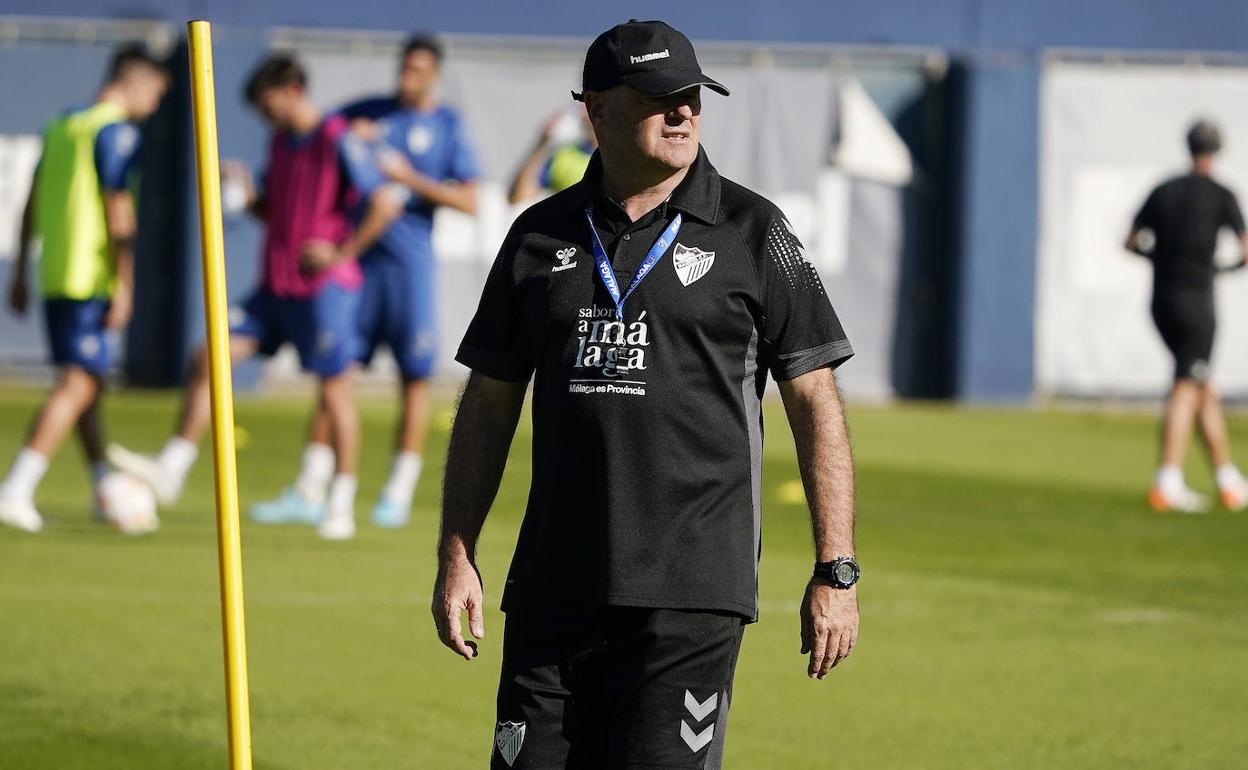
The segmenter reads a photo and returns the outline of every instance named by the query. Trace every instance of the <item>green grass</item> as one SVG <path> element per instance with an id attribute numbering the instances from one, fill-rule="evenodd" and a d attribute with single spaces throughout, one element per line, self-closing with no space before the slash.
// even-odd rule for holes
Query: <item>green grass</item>
<path id="1" fill-rule="evenodd" d="M 729 735 L 728 768 L 1228 768 L 1245 766 L 1248 736 L 1239 723 L 1248 712 L 1248 516 L 1160 517 L 1142 505 L 1154 454 L 1155 422 L 1148 416 L 927 407 L 853 408 L 851 420 L 859 463 L 862 638 L 854 655 L 823 684 L 807 681 L 798 647 L 796 608 L 812 558 L 805 510 L 781 492 L 794 477 L 793 448 L 778 408 L 768 410 L 761 621 L 746 632 Z M 209 464 L 198 464 L 182 503 L 165 513 L 156 536 L 130 540 L 88 522 L 86 478 L 75 446 L 65 448 L 38 492 L 49 525 L 39 537 L 0 531 L 0 769 L 224 768 L 224 701 Z M 432 580 L 438 476 L 448 414 L 440 408 L 413 526 L 396 534 L 363 526 L 356 541 L 324 544 L 309 529 L 243 527 L 255 754 L 259 769 L 481 768 L 490 748 L 502 615 L 491 610 L 480 659 L 467 664 L 438 645 L 426 609 Z M 239 455 L 243 503 L 276 494 L 292 474 L 301 439 L 305 400 L 241 400 L 237 418 L 248 440 Z M 480 550 L 489 605 L 495 607 L 526 493 L 529 440 L 523 428 Z M 112 437 L 137 448 L 157 448 L 177 406 L 172 396 L 131 394 L 113 398 L 106 409 Z M 364 407 L 363 514 L 386 472 L 390 409 L 385 403 Z M 0 463 L 15 451 L 38 394 L 0 391 Z M 1207 471 L 1193 462 L 1192 477 L 1207 490 Z M 1240 418 L 1231 431 L 1248 439 L 1248 424 Z"/>

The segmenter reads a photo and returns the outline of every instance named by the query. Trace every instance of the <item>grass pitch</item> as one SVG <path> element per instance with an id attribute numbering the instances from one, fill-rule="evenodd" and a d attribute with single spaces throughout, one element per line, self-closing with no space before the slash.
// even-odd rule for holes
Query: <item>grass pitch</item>
<path id="1" fill-rule="evenodd" d="M 780 408 L 767 409 L 762 617 L 746 634 L 729 731 L 728 768 L 1235 768 L 1248 757 L 1248 656 L 1248 516 L 1220 512 L 1204 517 L 1156 516 L 1143 505 L 1154 455 L 1155 421 L 1147 416 L 909 406 L 851 409 L 851 422 L 859 464 L 859 553 L 863 568 L 861 646 L 825 683 L 806 680 L 795 614 L 812 558 L 790 440 Z M 0 530 L 0 769 L 219 769 L 226 764 L 223 681 L 209 463 L 201 459 L 181 504 L 164 512 L 159 534 L 129 539 L 89 522 L 87 479 L 76 446 L 64 448 L 38 492 L 48 526 L 40 536 Z M 439 476 L 450 413 L 439 408 L 412 526 L 396 534 L 363 525 L 356 541 L 322 543 L 309 528 L 243 527 L 256 768 L 267 770 L 485 767 L 490 746 L 503 616 L 492 608 L 479 660 L 463 662 L 437 643 L 427 608 L 433 575 Z M 303 436 L 304 399 L 241 400 L 239 472 L 243 504 L 276 494 L 292 475 Z M 504 484 L 480 546 L 488 605 L 495 609 L 528 487 L 528 425 L 518 434 Z M 126 394 L 110 398 L 106 411 L 112 438 L 141 449 L 157 449 L 174 417 L 171 395 Z M 359 511 L 362 521 L 387 469 L 391 407 L 383 402 L 364 406 L 365 442 Z M 40 394 L 0 390 L 0 463 L 12 458 Z M 1191 478 L 1208 491 L 1207 471 L 1193 461 Z M 1241 417 L 1231 428 L 1243 446 L 1248 425 Z"/>

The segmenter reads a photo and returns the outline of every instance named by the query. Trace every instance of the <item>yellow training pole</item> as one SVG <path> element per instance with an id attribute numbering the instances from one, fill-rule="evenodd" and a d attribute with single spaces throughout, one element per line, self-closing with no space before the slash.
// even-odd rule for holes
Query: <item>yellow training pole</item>
<path id="1" fill-rule="evenodd" d="M 231 770 L 248 770 L 252 767 L 244 611 L 244 600 L 236 474 L 234 425 L 222 227 L 222 220 L 210 24 L 205 21 L 192 21 L 188 24 L 204 294 L 210 373 L 219 563 Z"/>

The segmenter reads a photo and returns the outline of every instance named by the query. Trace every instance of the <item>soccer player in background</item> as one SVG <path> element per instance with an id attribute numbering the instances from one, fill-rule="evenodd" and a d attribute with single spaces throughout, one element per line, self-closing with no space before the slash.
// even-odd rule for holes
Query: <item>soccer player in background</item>
<path id="1" fill-rule="evenodd" d="M 1212 178 L 1214 159 L 1222 144 L 1217 126 L 1202 120 L 1192 126 L 1186 137 L 1193 164 L 1188 174 L 1167 181 L 1153 190 L 1137 214 L 1125 244 L 1127 249 L 1150 258 L 1154 269 L 1152 316 L 1165 344 L 1175 358 L 1175 379 L 1168 399 L 1162 432 L 1161 465 L 1149 494 L 1149 503 L 1159 511 L 1201 512 L 1208 507 L 1204 498 L 1187 487 L 1182 467 L 1194 426 L 1199 426 L 1213 469 L 1223 505 L 1232 510 L 1242 510 L 1248 503 L 1248 484 L 1232 461 L 1227 429 L 1218 394 L 1211 382 L 1211 360 L 1216 322 L 1214 303 L 1215 251 L 1219 229 L 1227 226 L 1235 232 L 1248 256 L 1248 233 L 1235 195 Z M 1152 232 L 1153 248 L 1144 250 L 1140 238 L 1142 231 Z M 1230 270 L 1243 268 L 1244 257 Z"/>
<path id="2" fill-rule="evenodd" d="M 535 199 L 544 192 L 558 192 L 571 186 L 581 179 L 597 146 L 597 140 L 587 114 L 582 109 L 561 111 L 551 116 L 544 125 L 534 146 L 513 178 L 508 197 L 509 204 L 515 205 Z"/>
<path id="3" fill-rule="evenodd" d="M 136 125 L 155 112 L 170 81 L 165 66 L 137 45 L 120 48 L 112 58 L 105 84 L 91 104 L 70 109 L 50 122 L 43 131 L 43 147 L 22 221 L 17 259 L 8 295 L 10 309 L 21 316 L 29 310 L 30 240 L 36 234 L 42 241 L 38 287 L 42 299 L 51 357 L 58 370 L 55 386 L 31 425 L 26 445 L 19 452 L 0 487 L 0 523 L 36 533 L 44 522 L 34 504 L 34 493 L 50 459 L 67 433 L 76 425 L 95 486 L 107 472 L 100 418 L 100 399 L 107 374 L 113 366 L 113 334 L 128 324 L 132 310 L 136 205 L 129 184 L 141 137 Z"/>
<path id="4" fill-rule="evenodd" d="M 447 206 L 473 215 L 477 205 L 477 163 L 458 112 L 439 101 L 437 88 L 444 51 L 438 39 L 422 34 L 411 36 L 402 49 L 396 93 L 392 96 L 365 99 L 346 106 L 339 112 L 355 126 L 346 141 L 344 157 L 356 183 L 365 192 L 397 187 L 407 199 L 402 214 L 359 259 L 364 281 L 358 323 L 363 346 L 359 360 L 367 364 L 380 343 L 388 346 L 397 363 L 401 379 L 401 413 L 394 440 L 394 454 L 390 474 L 370 514 L 376 525 L 395 529 L 408 523 L 413 494 L 423 466 L 423 452 L 429 417 L 429 379 L 436 363 L 437 343 L 436 265 L 432 245 L 433 218 L 436 207 Z M 324 405 L 316 412 L 298 479 L 278 500 L 253 507 L 253 515 L 269 520 L 302 521 L 328 481 L 329 454 L 326 446 L 333 430 Z"/>
<path id="5" fill-rule="evenodd" d="M 242 308 L 244 316 L 230 328 L 230 354 L 234 362 L 257 354 L 270 355 L 288 341 L 297 348 L 303 368 L 319 379 L 318 399 L 332 426 L 333 478 L 325 495 L 323 516 L 318 516 L 320 536 L 330 540 L 353 537 L 358 445 L 358 418 L 352 392 L 352 371 L 359 346 L 355 324 L 362 280 L 356 260 L 401 212 L 401 200 L 385 187 L 358 202 L 339 150 L 348 127 L 342 116 L 325 117 L 307 96 L 305 71 L 291 56 L 274 55 L 259 64 L 247 83 L 245 97 L 272 129 L 262 192 L 249 194 L 251 210 L 266 223 L 260 284 Z M 163 504 L 172 503 L 180 494 L 210 417 L 207 353 L 202 347 L 197 354 L 176 433 L 156 457 L 143 456 L 116 445 L 109 446 L 109 458 L 119 467 L 147 480 Z M 353 206 L 364 206 L 365 212 L 358 228 L 352 227 Z"/>

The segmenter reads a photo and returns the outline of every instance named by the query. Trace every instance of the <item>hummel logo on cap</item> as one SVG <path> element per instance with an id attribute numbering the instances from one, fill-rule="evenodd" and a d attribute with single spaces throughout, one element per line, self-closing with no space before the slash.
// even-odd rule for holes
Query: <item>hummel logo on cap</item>
<path id="1" fill-rule="evenodd" d="M 635 64 L 640 64 L 651 60 L 670 57 L 670 53 L 667 48 L 662 51 L 635 56 L 630 55 L 630 63 Z"/>
<path id="2" fill-rule="evenodd" d="M 639 21 L 634 19 L 614 27 L 598 36 L 587 50 L 583 73 L 583 91 L 601 91 L 623 84 L 651 97 L 667 96 L 694 86 L 705 86 L 723 95 L 729 95 L 729 89 L 702 73 L 692 44 L 686 36 L 662 21 Z M 581 100 L 584 94 L 572 93 L 575 99 Z"/>

